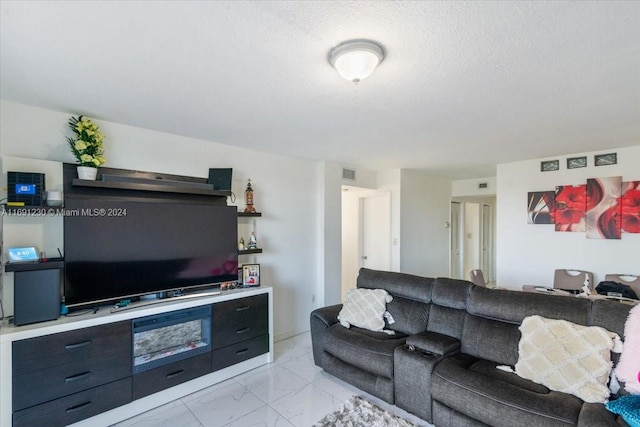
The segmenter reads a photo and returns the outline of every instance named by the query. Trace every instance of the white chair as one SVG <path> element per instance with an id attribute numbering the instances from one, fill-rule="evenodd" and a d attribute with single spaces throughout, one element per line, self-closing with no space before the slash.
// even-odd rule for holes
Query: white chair
<path id="1" fill-rule="evenodd" d="M 591 272 L 572 269 L 555 269 L 554 275 L 553 288 L 572 292 L 584 290 L 585 286 L 586 286 L 592 294 L 594 292 L 593 275 Z"/>
<path id="2" fill-rule="evenodd" d="M 640 299 L 640 276 L 627 274 L 605 274 L 605 281 L 611 281 L 619 283 L 630 287 L 636 294 Z"/>
<path id="3" fill-rule="evenodd" d="M 471 270 L 470 275 L 471 280 L 475 285 L 483 287 L 487 287 L 487 284 L 484 278 L 484 277 L 483 273 L 481 269 L 475 269 Z"/>

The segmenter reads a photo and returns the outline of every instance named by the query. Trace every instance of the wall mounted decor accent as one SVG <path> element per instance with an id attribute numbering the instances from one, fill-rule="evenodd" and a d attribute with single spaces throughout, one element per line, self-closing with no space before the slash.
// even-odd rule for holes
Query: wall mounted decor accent
<path id="1" fill-rule="evenodd" d="M 586 189 L 585 184 L 574 186 L 557 186 L 555 193 L 555 207 L 554 211 L 555 227 L 556 231 L 569 232 L 585 232 Z"/>
<path id="2" fill-rule="evenodd" d="M 594 158 L 594 165 L 596 166 L 600 166 L 613 165 L 617 164 L 617 153 L 608 153 L 606 154 L 595 155 Z"/>
<path id="3" fill-rule="evenodd" d="M 556 232 L 585 232 L 588 239 L 621 239 L 623 233 L 640 233 L 640 181 L 633 181 L 623 182 L 622 177 L 618 177 L 588 178 L 586 184 L 556 186 L 555 192 L 551 190 L 528 192 L 527 203 L 527 223 L 532 224 L 554 224 Z"/>
<path id="4" fill-rule="evenodd" d="M 552 160 L 548 161 L 541 161 L 541 170 L 542 172 L 553 171 L 558 171 L 559 169 L 559 160 Z"/>
<path id="5" fill-rule="evenodd" d="M 587 166 L 587 158 L 586 156 L 582 156 L 580 157 L 576 157 L 568 158 L 567 161 L 567 169 L 571 169 L 582 168 Z"/>
<path id="6" fill-rule="evenodd" d="M 622 232 L 631 233 L 640 233 L 640 181 L 622 182 L 621 213 L 621 228 Z"/>
<path id="7" fill-rule="evenodd" d="M 586 198 L 587 202 L 586 217 L 586 237 L 592 239 L 621 239 L 621 232 L 620 215 L 621 211 L 619 202 L 621 194 L 622 177 L 595 178 L 591 178 L 587 180 L 587 189 Z"/>
<path id="8" fill-rule="evenodd" d="M 553 219 L 555 204 L 555 191 L 544 191 L 540 192 L 528 192 L 528 224 L 553 224 L 555 219 Z"/>

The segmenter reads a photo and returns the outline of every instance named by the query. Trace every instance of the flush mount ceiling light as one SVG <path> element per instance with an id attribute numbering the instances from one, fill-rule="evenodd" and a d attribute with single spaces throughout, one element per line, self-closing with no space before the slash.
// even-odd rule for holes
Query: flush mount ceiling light
<path id="1" fill-rule="evenodd" d="M 369 76 L 378 65 L 384 58 L 384 52 L 382 46 L 372 41 L 364 40 L 350 40 L 342 43 L 331 50 L 329 57 L 330 62 L 342 77 L 356 84 L 363 79 Z"/>

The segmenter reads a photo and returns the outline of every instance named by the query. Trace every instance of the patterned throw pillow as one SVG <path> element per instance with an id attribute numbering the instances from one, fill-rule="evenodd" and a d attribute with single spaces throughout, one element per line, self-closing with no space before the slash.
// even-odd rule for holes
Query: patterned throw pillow
<path id="1" fill-rule="evenodd" d="M 640 395 L 627 395 L 613 401 L 606 403 L 606 408 L 612 412 L 621 415 L 624 420 L 632 427 L 640 427 Z"/>
<path id="2" fill-rule="evenodd" d="M 610 353 L 614 345 L 615 334 L 597 326 L 582 326 L 563 320 L 546 319 L 540 316 L 529 316 L 524 319 L 520 328 L 522 334 L 519 344 L 519 357 L 515 367 L 516 375 L 543 385 L 552 390 L 573 394 L 586 402 L 604 403 L 608 400 L 610 392 L 607 386 L 612 366 Z"/>
<path id="3" fill-rule="evenodd" d="M 374 331 L 384 331 L 384 315 L 386 311 L 386 303 L 391 302 L 393 297 L 386 291 L 382 289 L 352 289 L 347 292 L 345 301 L 339 314 L 338 319 L 342 325 L 348 328 L 352 325 L 358 327 Z"/>

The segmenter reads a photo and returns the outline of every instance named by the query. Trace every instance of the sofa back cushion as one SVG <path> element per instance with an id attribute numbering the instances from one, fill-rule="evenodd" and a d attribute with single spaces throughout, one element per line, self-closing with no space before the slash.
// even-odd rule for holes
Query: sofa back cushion
<path id="1" fill-rule="evenodd" d="M 460 339 L 462 336 L 464 321 L 466 314 L 467 300 L 470 290 L 474 286 L 471 282 L 446 278 L 436 278 L 433 285 L 432 299 L 427 330 Z"/>
<path id="2" fill-rule="evenodd" d="M 591 301 L 585 298 L 565 297 L 517 291 L 490 289 L 479 287 L 472 287 L 467 304 L 467 315 L 465 319 L 462 336 L 461 351 L 479 358 L 490 360 L 498 363 L 514 366 L 518 359 L 518 346 L 521 334 L 518 328 L 526 316 L 537 315 L 552 319 L 564 319 L 577 324 L 590 325 Z"/>
<path id="3" fill-rule="evenodd" d="M 552 319 L 562 319 L 587 326 L 589 325 L 590 317 L 591 299 L 563 296 L 558 296 L 528 292 L 481 288 L 483 287 L 474 287 L 470 293 L 467 306 L 469 314 L 502 321 L 521 324 L 525 317 L 537 315 Z"/>
<path id="4" fill-rule="evenodd" d="M 629 315 L 629 311 L 634 307 L 633 305 L 625 304 L 616 301 L 612 301 L 604 299 L 598 299 L 593 301 L 590 326 L 599 326 L 617 334 L 624 339 L 624 325 Z"/>
<path id="5" fill-rule="evenodd" d="M 517 324 L 480 317 L 467 314 L 465 320 L 461 343 L 461 352 L 483 359 L 502 364 L 514 366 L 518 359 L 518 345 L 521 335 Z"/>
<path id="6" fill-rule="evenodd" d="M 393 301 L 387 304 L 387 309 L 395 322 L 391 324 L 387 321 L 386 328 L 409 335 L 415 334 L 426 330 L 429 313 L 433 283 L 433 278 L 421 277 L 403 273 L 373 270 L 362 268 L 357 279 L 357 288 L 383 289 L 393 296 Z"/>
<path id="7" fill-rule="evenodd" d="M 410 335 L 416 334 L 425 331 L 427 327 L 427 322 L 429 317 L 430 305 L 424 303 L 397 296 L 395 296 L 391 302 L 387 304 L 387 311 L 392 316 L 394 323 L 389 323 L 389 319 L 385 319 L 386 323 L 385 328 L 399 332 L 403 334 Z"/>

